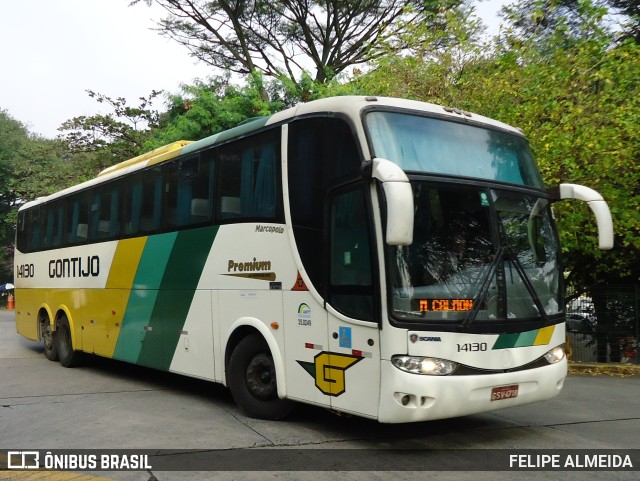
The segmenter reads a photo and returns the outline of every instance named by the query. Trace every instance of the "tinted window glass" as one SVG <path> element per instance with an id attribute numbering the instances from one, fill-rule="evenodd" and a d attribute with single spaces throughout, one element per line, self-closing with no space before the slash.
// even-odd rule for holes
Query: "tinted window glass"
<path id="1" fill-rule="evenodd" d="M 66 243 L 73 245 L 86 242 L 88 238 L 89 226 L 89 194 L 84 192 L 73 197 L 67 201 L 65 208 L 65 229 Z"/>
<path id="2" fill-rule="evenodd" d="M 342 119 L 322 117 L 299 120 L 290 124 L 288 140 L 288 181 L 291 213 L 296 244 L 306 271 L 317 290 L 324 295 L 324 276 L 326 261 L 324 246 L 326 236 L 325 229 L 325 209 L 330 191 L 340 185 L 360 178 L 361 159 L 354 135 L 346 122 Z"/>
<path id="3" fill-rule="evenodd" d="M 217 149 L 216 188 L 216 209 L 218 222 L 227 222 L 231 220 L 266 219 L 282 221 L 282 207 L 279 169 L 280 147 L 279 149 L 280 131 L 276 130 L 254 136 L 241 142 L 224 145 Z"/>
<path id="4" fill-rule="evenodd" d="M 64 208 L 62 202 L 57 202 L 47 207 L 46 212 L 46 224 L 43 248 L 47 249 L 60 247 L 62 243 L 63 233 Z"/>
<path id="5" fill-rule="evenodd" d="M 162 187 L 162 178 L 160 168 L 155 168 L 132 177 L 126 185 L 124 216 L 124 234 L 127 235 L 148 233 L 158 230 L 161 225 Z"/>
<path id="6" fill-rule="evenodd" d="M 370 223 L 367 214 L 364 188 L 357 189 L 337 195 L 331 200 L 330 243 L 330 288 L 329 301 L 333 307 L 348 316 L 364 320 L 374 320 L 373 298 L 372 253 L 370 243 Z"/>
<path id="7" fill-rule="evenodd" d="M 427 172 L 488 179 L 542 188 L 543 184 L 526 140 L 521 136 L 451 121 L 392 112 L 370 112 L 366 118 L 368 131 L 376 156 L 393 161 L 406 171 Z"/>
<path id="8" fill-rule="evenodd" d="M 90 240 L 103 240 L 116 237 L 119 233 L 120 225 L 120 191 L 116 185 L 112 184 L 98 189 L 92 194 L 90 222 Z"/>

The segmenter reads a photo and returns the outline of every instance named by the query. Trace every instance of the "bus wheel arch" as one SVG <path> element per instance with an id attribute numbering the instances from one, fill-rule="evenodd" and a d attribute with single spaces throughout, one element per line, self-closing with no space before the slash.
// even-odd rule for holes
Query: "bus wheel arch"
<path id="1" fill-rule="evenodd" d="M 279 397 L 279 385 L 284 375 L 281 358 L 274 356 L 274 350 L 260 330 L 249 326 L 242 326 L 232 332 L 228 342 L 225 354 L 226 382 L 236 403 L 248 416 L 261 419 L 276 420 L 285 417 L 290 411 L 292 407 L 291 401 Z"/>
<path id="2" fill-rule="evenodd" d="M 44 351 L 45 357 L 51 361 L 58 361 L 58 353 L 56 337 L 56 331 L 52 330 L 51 316 L 47 308 L 41 307 L 38 313 L 38 320 L 39 336 L 43 339 L 44 345 Z"/>
<path id="3" fill-rule="evenodd" d="M 63 367 L 72 367 L 76 366 L 80 363 L 81 353 L 78 351 L 74 350 L 73 334 L 72 325 L 70 322 L 68 314 L 63 310 L 58 312 L 56 324 L 56 333 L 55 337 L 58 354 L 58 360 Z"/>

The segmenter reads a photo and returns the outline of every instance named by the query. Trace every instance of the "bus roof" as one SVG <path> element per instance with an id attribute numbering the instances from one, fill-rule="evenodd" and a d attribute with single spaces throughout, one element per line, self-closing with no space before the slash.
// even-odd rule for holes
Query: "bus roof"
<path id="1" fill-rule="evenodd" d="M 55 193 L 23 204 L 20 209 L 52 200 L 93 185 L 99 184 L 116 177 L 153 165 L 165 162 L 176 157 L 208 148 L 235 138 L 239 138 L 261 128 L 290 120 L 296 117 L 325 113 L 342 113 L 357 119 L 364 107 L 382 107 L 429 113 L 457 120 L 463 120 L 508 131 L 521 136 L 521 131 L 501 122 L 479 115 L 456 109 L 419 101 L 395 98 L 370 96 L 343 96 L 326 98 L 300 104 L 269 116 L 250 119 L 233 128 L 197 141 L 177 141 L 136 157 L 124 161 L 107 168 L 100 172 L 97 177 Z M 366 156 L 368 149 L 364 146 Z"/>

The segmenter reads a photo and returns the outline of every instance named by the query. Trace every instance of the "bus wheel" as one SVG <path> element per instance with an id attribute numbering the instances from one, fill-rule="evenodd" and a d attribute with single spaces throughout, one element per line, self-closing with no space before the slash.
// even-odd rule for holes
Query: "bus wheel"
<path id="1" fill-rule="evenodd" d="M 252 334 L 239 342 L 232 354 L 229 362 L 228 377 L 227 381 L 234 399 L 236 403 L 248 416 L 261 419 L 274 420 L 284 418 L 290 411 L 293 405 L 289 400 L 278 399 L 275 367 L 272 356 L 266 343 L 260 335 Z"/>
<path id="2" fill-rule="evenodd" d="M 42 327 L 44 346 L 44 353 L 47 359 L 51 361 L 58 361 L 58 349 L 57 345 L 56 334 L 51 330 L 51 326 L 48 318 L 44 319 L 43 318 Z"/>
<path id="3" fill-rule="evenodd" d="M 72 340 L 68 320 L 64 314 L 60 319 L 58 323 L 57 335 L 54 337 L 57 341 L 57 348 L 60 364 L 65 367 L 73 367 L 79 364 L 81 353 L 73 350 Z"/>

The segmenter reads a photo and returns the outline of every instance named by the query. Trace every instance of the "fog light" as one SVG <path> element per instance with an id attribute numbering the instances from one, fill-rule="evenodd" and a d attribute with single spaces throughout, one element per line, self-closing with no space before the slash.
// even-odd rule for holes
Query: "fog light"
<path id="1" fill-rule="evenodd" d="M 411 395 L 407 393 L 401 392 L 395 392 L 394 395 L 395 401 L 402 405 L 403 406 L 408 406 L 411 402 Z"/>
<path id="2" fill-rule="evenodd" d="M 564 344 L 554 348 L 547 352 L 544 356 L 549 364 L 554 364 L 562 360 L 565 356 Z"/>

